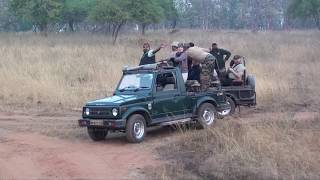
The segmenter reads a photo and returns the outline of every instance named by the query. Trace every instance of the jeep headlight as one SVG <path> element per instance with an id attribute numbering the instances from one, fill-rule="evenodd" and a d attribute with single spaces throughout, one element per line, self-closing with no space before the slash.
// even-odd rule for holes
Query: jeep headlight
<path id="1" fill-rule="evenodd" d="M 85 108 L 85 113 L 84 111 L 85 115 L 89 116 L 90 114 L 90 109 L 89 108 Z"/>
<path id="2" fill-rule="evenodd" d="M 118 109 L 114 108 L 112 110 L 112 114 L 113 116 L 117 116 L 118 114 Z"/>

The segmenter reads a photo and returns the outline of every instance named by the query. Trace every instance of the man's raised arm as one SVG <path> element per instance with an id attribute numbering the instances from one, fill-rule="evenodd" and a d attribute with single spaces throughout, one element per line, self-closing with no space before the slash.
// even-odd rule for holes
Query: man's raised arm
<path id="1" fill-rule="evenodd" d="M 163 48 L 166 46 L 163 44 L 161 44 L 158 48 L 152 51 L 153 54 L 155 54 Z"/>

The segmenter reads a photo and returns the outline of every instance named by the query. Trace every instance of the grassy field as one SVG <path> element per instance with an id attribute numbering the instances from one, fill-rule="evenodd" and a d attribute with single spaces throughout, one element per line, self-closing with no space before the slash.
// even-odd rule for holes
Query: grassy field
<path id="1" fill-rule="evenodd" d="M 152 177 L 161 177 L 161 179 L 247 179 L 251 180 L 260 179 L 264 179 L 268 180 L 273 179 L 320 179 L 320 142 L 319 138 L 320 122 L 320 116 L 315 114 L 304 118 L 298 117 L 291 112 L 285 113 L 262 113 L 255 117 L 244 117 L 231 120 L 217 122 L 214 128 L 209 129 L 205 131 L 183 131 L 179 137 L 175 142 L 169 144 L 158 148 L 158 152 L 170 163 L 160 169 L 153 169 Z"/>
<path id="2" fill-rule="evenodd" d="M 283 105 L 296 104 L 312 104 L 318 100 L 313 98 L 319 96 L 320 82 L 316 79 L 319 75 L 320 63 L 319 59 L 320 36 L 319 32 L 306 31 L 253 33 L 247 32 L 212 32 L 184 31 L 171 35 L 164 32 L 153 33 L 143 38 L 133 34 L 120 37 L 119 43 L 114 46 L 110 45 L 111 39 L 102 35 L 79 34 L 71 35 L 59 35 L 53 34 L 46 38 L 33 35 L 0 34 L 0 52 L 1 56 L 0 67 L 0 102 L 7 107 L 16 107 L 28 108 L 37 106 L 46 107 L 79 108 L 89 99 L 101 98 L 112 92 L 121 75 L 121 70 L 124 65 L 136 65 L 139 61 L 141 54 L 141 44 L 146 41 L 150 41 L 154 48 L 161 43 L 169 43 L 174 40 L 185 42 L 194 41 L 197 45 L 208 48 L 213 41 L 219 43 L 220 47 L 228 49 L 234 54 L 240 54 L 247 58 L 248 72 L 256 75 L 258 100 L 260 105 L 283 107 Z M 165 58 L 169 53 L 171 47 L 167 47 L 157 55 L 158 59 Z"/>
<path id="3" fill-rule="evenodd" d="M 241 114 L 223 121 L 218 121 L 214 128 L 204 131 L 182 131 L 179 137 L 158 148 L 161 155 L 170 162 L 159 169 L 152 171 L 151 175 L 164 179 L 320 179 L 320 143 L 319 139 L 320 121 L 319 111 L 320 99 L 320 82 L 318 78 L 320 74 L 320 32 L 312 31 L 268 32 L 253 33 L 245 31 L 232 32 L 228 31 L 216 32 L 182 31 L 174 34 L 169 34 L 165 32 L 153 32 L 144 37 L 133 34 L 121 36 L 117 45 L 112 46 L 110 38 L 103 35 L 79 34 L 52 34 L 45 38 L 38 36 L 26 34 L 0 34 L 0 105 L 0 110 L 14 110 L 18 109 L 31 110 L 41 109 L 47 111 L 81 108 L 84 103 L 89 100 L 103 97 L 111 94 L 121 75 L 122 66 L 128 65 L 132 66 L 138 64 L 141 54 L 141 44 L 147 40 L 155 47 L 162 43 L 169 44 L 173 41 L 189 42 L 193 41 L 197 45 L 203 47 L 210 47 L 211 42 L 216 42 L 223 48 L 229 49 L 233 54 L 239 54 L 246 57 L 248 73 L 256 75 L 257 107 L 253 110 L 245 111 Z M 157 54 L 157 59 L 165 58 L 171 52 L 168 46 Z M 314 114 L 310 112 L 319 112 Z"/>

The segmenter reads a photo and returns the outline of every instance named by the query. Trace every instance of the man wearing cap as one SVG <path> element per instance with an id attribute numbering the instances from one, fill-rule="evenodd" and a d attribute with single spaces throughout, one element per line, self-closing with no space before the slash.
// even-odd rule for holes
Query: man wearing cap
<path id="1" fill-rule="evenodd" d="M 149 64 L 154 64 L 155 62 L 155 54 L 161 49 L 165 47 L 164 44 L 161 44 L 160 47 L 154 50 L 150 49 L 150 44 L 148 43 L 144 43 L 143 46 L 143 56 L 142 56 L 140 61 L 139 66 Z"/>
<path id="2" fill-rule="evenodd" d="M 175 42 L 172 42 L 171 46 L 171 50 L 172 50 L 169 56 L 169 58 L 174 58 L 175 57 L 178 50 L 179 42 L 173 41 Z"/>
<path id="3" fill-rule="evenodd" d="M 187 81 L 188 75 L 188 57 L 185 51 L 188 49 L 184 46 L 185 45 L 181 43 L 177 46 L 179 46 L 176 53 L 175 52 L 175 57 L 173 59 L 174 63 L 177 63 L 177 66 L 180 70 L 182 74 L 182 76 L 185 82 Z"/>
<path id="4" fill-rule="evenodd" d="M 169 55 L 169 58 L 168 58 L 171 62 L 174 67 L 177 67 L 178 65 L 179 64 L 175 62 L 174 59 L 176 56 L 178 52 L 178 50 L 179 42 L 175 41 L 171 43 L 171 51 Z"/>
<path id="5" fill-rule="evenodd" d="M 218 73 L 222 73 L 226 71 L 225 66 L 225 62 L 230 58 L 231 54 L 230 52 L 224 49 L 222 49 L 218 48 L 218 44 L 217 43 L 213 43 L 212 46 L 211 50 L 210 48 L 210 53 L 215 57 L 217 61 L 216 66 L 217 66 L 216 69 Z"/>

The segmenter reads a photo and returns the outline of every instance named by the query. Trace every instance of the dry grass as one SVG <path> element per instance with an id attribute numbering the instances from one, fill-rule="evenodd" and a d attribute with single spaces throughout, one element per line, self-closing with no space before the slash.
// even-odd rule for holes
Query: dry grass
<path id="1" fill-rule="evenodd" d="M 160 153 L 171 162 L 160 170 L 155 170 L 153 175 L 162 179 L 262 179 L 320 179 L 320 142 L 319 138 L 320 122 L 320 116 L 314 118 L 307 121 L 300 121 L 293 118 L 292 114 L 288 113 L 272 113 L 273 116 L 255 120 L 257 122 L 243 123 L 240 118 L 236 121 L 219 122 L 214 128 L 204 131 L 188 131 L 182 134 L 177 141 L 159 149 Z"/>
<path id="2" fill-rule="evenodd" d="M 87 101 L 91 99 L 104 97 L 112 92 L 121 75 L 121 70 L 124 65 L 137 65 L 141 54 L 141 44 L 148 39 L 155 46 L 162 42 L 169 43 L 174 40 L 187 42 L 192 41 L 203 47 L 209 47 L 212 42 L 217 42 L 222 47 L 231 50 L 233 54 L 239 54 L 247 57 L 247 65 L 248 71 L 256 76 L 258 101 L 261 111 L 268 111 L 249 118 L 218 122 L 215 127 L 206 131 L 186 131 L 174 142 L 170 141 L 161 151 L 165 158 L 172 160 L 168 165 L 154 171 L 159 179 L 320 179 L 320 144 L 319 139 L 320 117 L 304 120 L 294 119 L 294 111 L 304 109 L 311 111 L 317 111 L 320 104 L 320 82 L 318 78 L 320 74 L 320 33 L 311 31 L 275 32 L 252 33 L 248 32 L 212 32 L 184 31 L 171 35 L 161 32 L 155 32 L 144 38 L 131 34 L 121 37 L 117 46 L 111 46 L 111 39 L 102 35 L 77 34 L 71 35 L 50 35 L 46 38 L 30 35 L 0 34 L 0 85 L 0 109 L 13 109 L 24 108 L 28 109 L 41 108 L 51 109 L 60 108 L 66 109 L 79 108 Z M 84 136 L 83 132 L 67 131 L 75 126 L 71 123 L 66 124 L 62 121 L 41 133 L 51 136 L 68 137 L 76 134 L 79 138 Z M 169 47 L 157 55 L 158 59 L 164 58 L 169 52 Z M 28 126 L 32 129 L 41 130 L 42 126 L 38 127 Z"/>
<path id="3" fill-rule="evenodd" d="M 192 41 L 203 47 L 209 47 L 212 42 L 218 42 L 221 47 L 229 49 L 235 54 L 246 55 L 249 72 L 255 74 L 257 78 L 258 101 L 260 105 L 281 107 L 285 104 L 313 104 L 317 101 L 312 98 L 319 95 L 320 83 L 316 78 L 319 74 L 320 64 L 319 58 L 320 36 L 319 32 L 306 31 L 282 32 L 269 32 L 253 34 L 249 32 L 212 32 L 184 31 L 171 35 L 161 32 L 155 32 L 143 38 L 133 34 L 121 37 L 117 46 L 111 46 L 111 39 L 102 35 L 79 34 L 71 35 L 51 35 L 47 38 L 31 35 L 0 34 L 0 52 L 1 56 L 0 65 L 0 100 L 2 107 L 27 108 L 38 106 L 46 107 L 80 108 L 88 99 L 100 98 L 112 92 L 121 75 L 121 70 L 124 65 L 136 65 L 141 55 L 141 43 L 148 40 L 155 46 L 163 42 L 169 43 L 174 40 L 187 42 Z M 169 52 L 169 46 L 166 50 L 162 50 L 158 55 L 158 59 L 166 57 Z"/>

